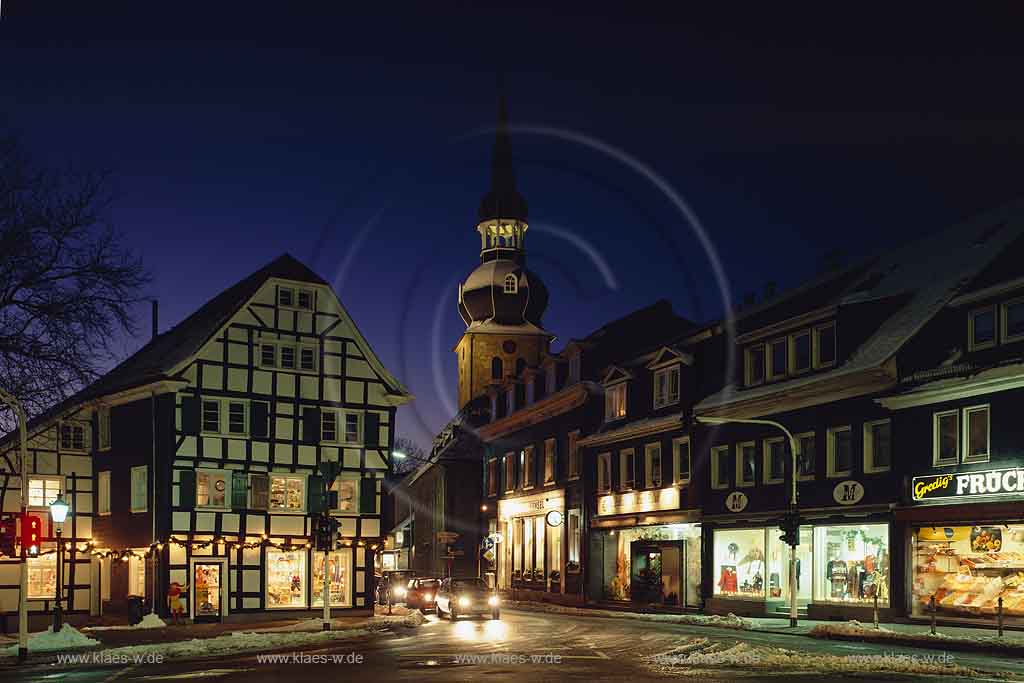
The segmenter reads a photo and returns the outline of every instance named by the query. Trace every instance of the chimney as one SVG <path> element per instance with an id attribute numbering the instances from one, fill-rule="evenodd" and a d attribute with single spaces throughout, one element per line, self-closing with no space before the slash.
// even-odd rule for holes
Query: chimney
<path id="1" fill-rule="evenodd" d="M 158 300 L 154 299 L 151 301 L 152 307 L 152 338 L 155 339 L 158 335 Z"/>

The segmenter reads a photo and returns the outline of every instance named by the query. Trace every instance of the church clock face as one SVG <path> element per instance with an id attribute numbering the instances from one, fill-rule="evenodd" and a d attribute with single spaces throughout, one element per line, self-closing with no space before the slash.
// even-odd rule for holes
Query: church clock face
<path id="1" fill-rule="evenodd" d="M 502 344 L 503 351 L 507 354 L 515 354 L 517 346 L 515 342 L 511 340 L 507 340 Z"/>

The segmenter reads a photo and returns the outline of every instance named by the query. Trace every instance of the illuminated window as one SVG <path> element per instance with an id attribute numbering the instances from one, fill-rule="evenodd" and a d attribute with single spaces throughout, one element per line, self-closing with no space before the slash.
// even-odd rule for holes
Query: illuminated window
<path id="1" fill-rule="evenodd" d="M 336 510 L 344 512 L 356 512 L 359 508 L 358 495 L 359 497 L 359 479 L 357 475 L 343 474 L 336 479 L 332 485 L 331 490 L 337 492 L 338 498 Z"/>
<path id="2" fill-rule="evenodd" d="M 624 382 L 613 386 L 605 388 L 605 420 L 609 421 L 624 418 L 626 415 L 626 383 Z"/>
<path id="3" fill-rule="evenodd" d="M 28 505 L 32 507 L 48 507 L 61 494 L 63 486 L 63 479 L 58 477 L 32 477 L 30 476 L 28 480 Z"/>
<path id="4" fill-rule="evenodd" d="M 52 599 L 56 594 L 56 576 L 57 568 L 56 553 L 42 556 L 27 559 L 28 577 L 28 597 L 36 599 Z"/>
<path id="5" fill-rule="evenodd" d="M 545 450 L 544 471 L 544 483 L 549 484 L 554 482 L 556 477 L 556 440 L 552 438 L 545 440 L 544 446 Z"/>
<path id="6" fill-rule="evenodd" d="M 654 373 L 654 408 L 659 408 L 678 403 L 680 394 L 679 383 L 680 385 L 680 370 L 679 365 L 659 370 Z"/>
<path id="7" fill-rule="evenodd" d="M 230 500 L 230 474 L 224 471 L 214 470 L 201 470 L 196 472 L 196 505 L 202 507 L 217 507 L 222 508 L 227 507 Z"/>
<path id="8" fill-rule="evenodd" d="M 266 553 L 265 573 L 266 577 L 265 597 L 267 609 L 304 607 L 306 603 L 306 568 L 307 552 L 303 550 L 279 550 L 267 548 Z"/>
<path id="9" fill-rule="evenodd" d="M 352 566 L 352 548 L 329 552 L 327 563 L 327 570 L 329 585 L 330 605 L 339 607 L 351 606 L 351 578 L 353 573 Z M 312 553 L 312 562 L 313 566 L 312 575 L 311 607 L 323 607 L 324 567 L 324 552 Z"/>
<path id="10" fill-rule="evenodd" d="M 270 474 L 270 488 L 269 509 L 279 511 L 302 511 L 305 507 L 305 477 Z"/>
<path id="11" fill-rule="evenodd" d="M 137 596 L 145 596 L 146 592 L 146 563 L 145 559 L 133 555 L 128 557 L 128 595 Z"/>

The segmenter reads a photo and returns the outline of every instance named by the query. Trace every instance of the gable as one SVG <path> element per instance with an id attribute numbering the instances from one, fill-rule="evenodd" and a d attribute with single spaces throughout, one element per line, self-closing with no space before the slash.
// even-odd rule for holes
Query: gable
<path id="1" fill-rule="evenodd" d="M 645 366 L 648 369 L 653 370 L 679 363 L 685 363 L 692 366 L 693 360 L 692 356 L 671 347 L 664 346 L 656 352 L 652 361 Z"/>
<path id="2" fill-rule="evenodd" d="M 615 366 L 611 366 L 601 383 L 606 386 L 616 384 L 633 379 L 634 378 L 633 374 L 622 368 Z"/>

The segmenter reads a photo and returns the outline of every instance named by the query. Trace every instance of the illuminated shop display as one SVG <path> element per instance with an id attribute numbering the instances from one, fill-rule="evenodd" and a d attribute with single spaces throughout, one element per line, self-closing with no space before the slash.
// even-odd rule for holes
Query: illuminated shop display
<path id="1" fill-rule="evenodd" d="M 351 548 L 339 551 L 330 552 L 328 563 L 328 573 L 330 584 L 330 598 L 332 606 L 351 606 L 350 592 L 350 584 L 352 572 L 352 555 Z M 316 607 L 323 607 L 322 593 L 324 577 L 323 573 L 324 563 L 324 552 L 313 552 L 312 567 L 311 606 Z"/>
<path id="2" fill-rule="evenodd" d="M 914 531 L 912 538 L 913 616 L 928 616 L 930 599 L 934 596 L 938 614 L 962 617 L 984 617 L 990 620 L 996 614 L 999 598 L 1003 597 L 1003 611 L 1006 616 L 1024 616 L 1024 524 L 988 524 L 975 526 L 950 526 L 922 527 Z"/>
<path id="3" fill-rule="evenodd" d="M 601 531 L 602 544 L 601 565 L 604 595 L 606 599 L 673 605 L 699 606 L 700 602 L 700 563 L 701 529 L 700 524 L 668 524 Z"/>
<path id="4" fill-rule="evenodd" d="M 714 594 L 724 596 L 765 600 L 766 592 L 767 570 L 765 553 L 768 529 L 767 528 L 716 530 L 714 534 Z"/>
<path id="5" fill-rule="evenodd" d="M 814 602 L 831 602 L 873 604 L 877 593 L 880 606 L 887 606 L 889 601 L 889 524 L 883 524 L 815 526 L 813 546 L 816 578 Z"/>
<path id="6" fill-rule="evenodd" d="M 302 607 L 306 606 L 306 551 L 285 551 L 268 549 L 266 553 L 266 599 L 268 608 Z"/>

